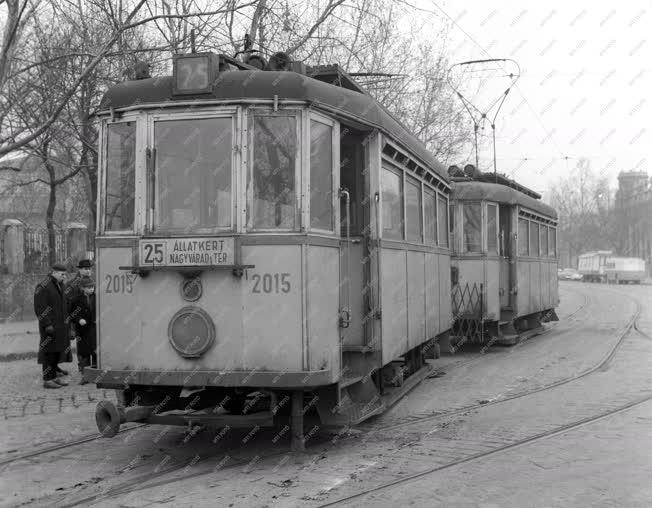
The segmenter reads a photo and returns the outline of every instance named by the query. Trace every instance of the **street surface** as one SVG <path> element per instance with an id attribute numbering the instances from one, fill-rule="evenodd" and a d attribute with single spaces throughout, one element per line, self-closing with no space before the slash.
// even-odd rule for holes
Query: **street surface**
<path id="1" fill-rule="evenodd" d="M 37 387 L 38 370 L 34 359 L 3 362 L 3 395 L 6 407 L 20 406 L 21 400 L 43 402 L 44 412 L 5 413 L 0 448 L 0 498 L 3 506 L 228 506 L 454 506 L 649 506 L 652 496 L 650 451 L 652 443 L 652 286 L 611 286 L 563 281 L 560 285 L 559 323 L 547 325 L 545 332 L 511 348 L 491 347 L 485 354 L 472 346 L 435 364 L 438 375 L 426 380 L 384 415 L 342 433 L 308 432 L 307 453 L 289 454 L 286 436 L 279 438 L 273 430 L 220 432 L 211 429 L 193 436 L 176 427 L 139 426 L 110 440 L 98 439 L 8 462 L 26 453 L 95 434 L 94 399 L 105 395 L 92 387 L 75 385 L 47 393 Z M 63 397 L 85 401 L 58 406 L 53 401 Z M 24 387 L 15 384 L 15 379 L 31 379 Z"/>

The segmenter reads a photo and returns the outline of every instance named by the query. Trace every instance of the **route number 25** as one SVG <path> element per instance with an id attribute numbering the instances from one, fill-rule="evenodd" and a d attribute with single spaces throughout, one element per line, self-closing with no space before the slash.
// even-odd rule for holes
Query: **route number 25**
<path id="1" fill-rule="evenodd" d="M 144 259 L 144 263 L 150 264 L 163 262 L 163 243 L 148 243 L 143 245 L 145 255 Z"/>
<path id="2" fill-rule="evenodd" d="M 268 294 L 273 293 L 279 294 L 280 293 L 289 293 L 291 290 L 290 273 L 270 273 L 258 274 L 256 273 L 252 275 L 253 286 L 252 293 L 266 293 Z"/>

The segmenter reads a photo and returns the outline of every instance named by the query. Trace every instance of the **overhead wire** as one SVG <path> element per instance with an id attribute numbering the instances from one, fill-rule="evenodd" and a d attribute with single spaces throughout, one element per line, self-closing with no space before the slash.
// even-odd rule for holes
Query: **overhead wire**
<path id="1" fill-rule="evenodd" d="M 556 150 L 563 158 L 564 155 L 557 142 L 552 131 L 547 129 L 540 116 L 533 107 L 519 86 L 515 84 L 514 87 L 519 93 L 530 110 L 534 115 L 542 129 L 544 130 L 546 137 L 550 139 Z M 476 46 L 488 57 L 492 58 L 491 54 L 481 45 L 452 17 L 433 0 L 432 5 L 441 13 L 471 41 Z M 433 12 L 410 4 L 404 0 L 400 1 L 414 9 L 432 13 Z M 508 72 L 503 68 L 501 69 L 505 72 Z"/>

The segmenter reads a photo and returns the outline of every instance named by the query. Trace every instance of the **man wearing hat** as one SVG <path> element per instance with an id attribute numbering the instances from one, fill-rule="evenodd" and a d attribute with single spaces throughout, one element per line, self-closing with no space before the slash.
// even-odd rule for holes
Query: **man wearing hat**
<path id="1" fill-rule="evenodd" d="M 60 264 L 56 264 L 51 267 L 51 272 L 48 277 L 36 286 L 34 296 L 34 310 L 39 323 L 39 329 L 40 339 L 38 355 L 38 363 L 42 364 L 44 388 L 60 388 L 69 384 L 64 378 L 58 375 L 63 372 L 57 365 L 69 347 L 70 338 L 69 326 L 67 322 L 68 306 L 64 295 L 63 282 L 66 272 L 66 267 Z"/>
<path id="2" fill-rule="evenodd" d="M 65 290 L 65 296 L 69 302 L 72 302 L 75 298 L 81 294 L 81 283 L 85 280 L 92 280 L 92 268 L 93 264 L 91 260 L 87 259 L 83 259 L 78 262 L 77 268 L 78 270 L 74 277 L 67 283 Z"/>
<path id="3" fill-rule="evenodd" d="M 78 262 L 77 268 L 77 272 L 73 278 L 67 283 L 64 293 L 68 304 L 68 309 L 70 317 L 71 337 L 80 337 L 80 327 L 78 321 L 73 314 L 76 305 L 84 295 L 82 290 L 82 286 L 87 283 L 93 284 L 92 271 L 93 262 L 89 259 L 83 259 Z M 79 371 L 83 373 L 83 369 L 85 365 L 78 349 L 77 354 Z M 76 344 L 79 346 L 79 339 Z"/>
<path id="4" fill-rule="evenodd" d="M 88 277 L 81 280 L 80 287 L 81 292 L 74 297 L 70 305 L 70 318 L 77 332 L 77 353 L 79 369 L 82 374 L 82 380 L 80 384 L 86 384 L 88 381 L 83 378 L 83 368 L 96 366 L 96 338 L 95 323 L 96 317 L 95 308 L 94 285 L 93 281 Z"/>

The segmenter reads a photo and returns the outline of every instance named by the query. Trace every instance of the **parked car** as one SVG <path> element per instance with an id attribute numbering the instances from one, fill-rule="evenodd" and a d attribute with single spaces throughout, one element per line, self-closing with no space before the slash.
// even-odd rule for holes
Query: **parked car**
<path id="1" fill-rule="evenodd" d="M 558 278 L 561 280 L 582 281 L 583 277 L 578 271 L 572 268 L 566 268 L 558 271 Z"/>

